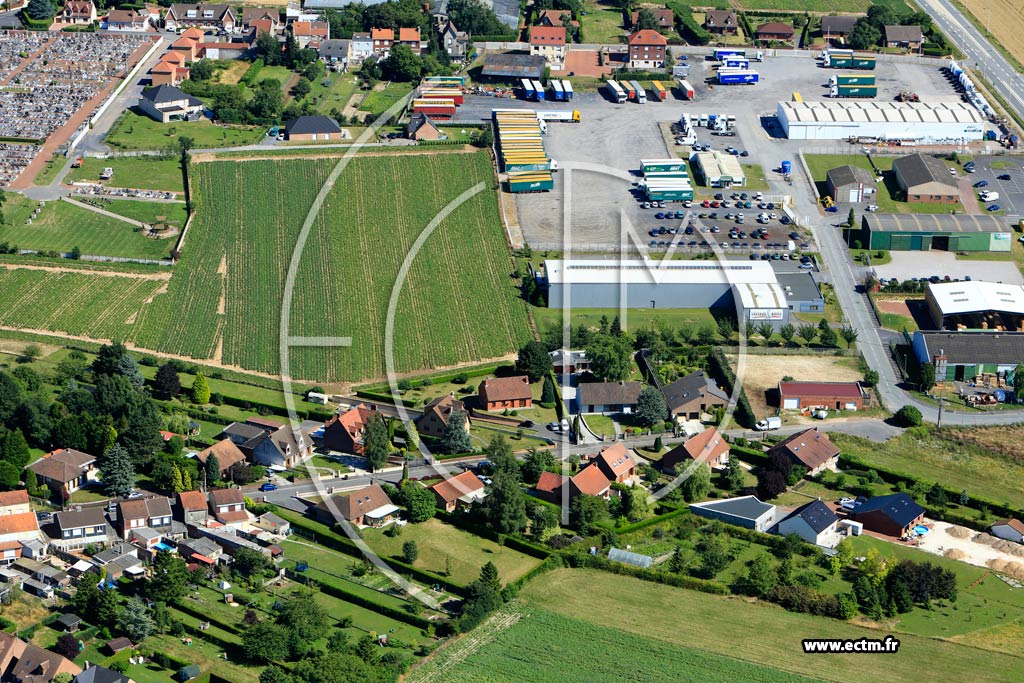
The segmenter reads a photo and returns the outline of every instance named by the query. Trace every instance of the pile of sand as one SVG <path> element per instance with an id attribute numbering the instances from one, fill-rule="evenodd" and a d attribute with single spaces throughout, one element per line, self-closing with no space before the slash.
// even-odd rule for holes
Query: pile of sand
<path id="1" fill-rule="evenodd" d="M 1007 561 L 1000 559 L 994 559 L 987 562 L 988 566 L 995 571 L 1011 576 L 1015 578 L 1024 580 L 1024 564 L 1013 561 Z"/>
<path id="2" fill-rule="evenodd" d="M 956 538 L 965 539 L 970 537 L 974 532 L 966 527 L 951 525 L 945 529 L 946 533 Z"/>
<path id="3" fill-rule="evenodd" d="M 944 551 L 944 556 L 950 559 L 957 560 L 963 560 L 968 557 L 967 553 L 959 549 L 953 548 Z"/>
<path id="4" fill-rule="evenodd" d="M 973 542 L 982 544 L 990 546 L 993 546 L 995 542 L 999 540 L 995 537 L 987 533 L 983 532 L 979 532 L 971 539 Z"/>

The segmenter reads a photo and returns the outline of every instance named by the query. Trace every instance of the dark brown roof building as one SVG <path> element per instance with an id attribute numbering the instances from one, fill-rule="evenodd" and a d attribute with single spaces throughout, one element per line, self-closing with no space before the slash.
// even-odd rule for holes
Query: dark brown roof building
<path id="1" fill-rule="evenodd" d="M 373 484 L 364 488 L 345 494 L 340 494 L 332 496 L 331 500 L 345 520 L 357 525 L 380 526 L 397 518 L 398 509 L 378 484 Z M 332 525 L 335 521 L 332 510 L 325 502 L 321 502 L 313 509 L 316 516 L 321 522 Z"/>
<path id="2" fill-rule="evenodd" d="M 528 377 L 524 376 L 485 379 L 479 386 L 478 392 L 480 405 L 485 410 L 489 411 L 506 409 L 527 408 L 532 407 L 532 395 Z"/>
<path id="3" fill-rule="evenodd" d="M 768 454 L 782 453 L 788 456 L 795 465 L 800 465 L 808 469 L 808 475 L 815 475 L 827 468 L 834 467 L 837 462 L 840 451 L 830 440 L 827 434 L 819 431 L 815 428 L 811 428 L 792 435 L 769 449 Z"/>

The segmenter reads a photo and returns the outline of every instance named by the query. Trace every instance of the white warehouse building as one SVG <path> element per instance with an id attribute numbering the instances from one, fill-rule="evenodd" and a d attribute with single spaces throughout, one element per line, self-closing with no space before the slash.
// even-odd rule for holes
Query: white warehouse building
<path id="1" fill-rule="evenodd" d="M 985 118 L 974 106 L 961 102 L 928 103 L 859 101 L 816 101 L 794 102 L 785 101 L 777 104 L 777 119 L 788 139 L 807 139 L 830 140 L 858 137 L 892 140 L 912 140 L 934 142 L 981 140 L 985 129 Z"/>
<path id="2" fill-rule="evenodd" d="M 547 303 L 550 308 L 560 308 L 567 305 L 574 309 L 589 308 L 693 308 L 727 308 L 737 311 L 737 301 L 744 321 L 768 321 L 777 327 L 788 322 L 790 310 L 784 288 L 779 284 L 774 270 L 769 262 L 730 260 L 720 261 L 654 260 L 649 263 L 639 260 L 582 259 L 552 260 L 544 261 L 542 285 L 547 287 Z"/>

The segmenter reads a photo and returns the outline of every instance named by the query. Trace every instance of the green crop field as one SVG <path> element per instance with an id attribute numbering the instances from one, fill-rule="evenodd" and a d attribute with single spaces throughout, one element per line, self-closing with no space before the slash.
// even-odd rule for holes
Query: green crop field
<path id="1" fill-rule="evenodd" d="M 222 332 L 222 361 L 252 370 L 274 372 L 279 366 L 278 340 L 284 279 L 301 224 L 314 197 L 336 161 L 299 159 L 280 161 L 214 162 L 193 165 L 192 175 L 198 211 L 168 290 L 143 314 L 133 339 L 143 347 L 209 359 L 215 352 Z M 491 184 L 492 172 L 486 153 L 364 157 L 354 159 L 327 199 L 306 243 L 295 286 L 290 331 L 294 335 L 353 337 L 350 348 L 296 348 L 291 353 L 291 376 L 326 381 L 355 381 L 384 376 L 384 316 L 401 265 L 417 237 L 444 205 L 481 180 Z M 453 211 L 424 244 L 409 271 L 397 305 L 394 354 L 398 373 L 506 355 L 529 337 L 526 309 L 508 275 L 512 269 L 494 195 L 489 187 Z M 218 279 L 224 283 L 224 314 L 217 313 L 222 291 Z"/>
<path id="2" fill-rule="evenodd" d="M 132 321 L 148 298 L 152 297 L 165 281 L 141 278 L 100 276 L 73 272 L 56 272 L 11 268 L 0 269 L 0 299 L 8 303 L 0 308 L 0 325 L 29 329 L 42 329 L 106 339 L 115 338 L 125 339 L 130 334 Z"/>
<path id="3" fill-rule="evenodd" d="M 103 159 L 93 158 L 85 158 L 81 167 L 70 171 L 65 179 L 66 183 L 81 182 L 100 183 L 99 176 L 104 168 L 109 167 L 115 171 L 111 181 L 102 181 L 106 186 L 144 189 L 183 193 L 183 178 L 179 160 L 175 155 L 167 158 L 145 157 L 116 157 Z"/>
<path id="4" fill-rule="evenodd" d="M 168 258 L 174 242 L 171 238 L 158 240 L 147 237 L 136 231 L 133 225 L 63 201 L 47 202 L 30 226 L 26 222 L 38 203 L 19 195 L 9 194 L 4 210 L 7 222 L 0 226 L 0 242 L 6 241 L 23 249 L 52 250 L 67 252 L 77 245 L 82 254 L 152 259 Z M 103 204 L 105 209 L 139 220 L 150 220 L 155 212 L 165 216 L 180 227 L 184 222 L 184 205 L 122 200 Z M 160 211 L 153 211 L 150 207 L 159 207 Z"/>
<path id="5" fill-rule="evenodd" d="M 649 638 L 679 648 L 692 648 L 721 658 L 732 658 L 812 678 L 841 682 L 860 680 L 900 683 L 921 679 L 922 667 L 941 674 L 935 680 L 1018 681 L 1024 658 L 916 635 L 898 634 L 901 645 L 896 655 L 804 655 L 801 650 L 802 638 L 883 638 L 891 629 L 873 629 L 830 619 L 788 612 L 776 606 L 732 597 L 710 595 L 591 570 L 557 570 L 532 580 L 520 593 L 526 605 L 524 620 L 528 629 L 533 614 L 544 610 L 598 627 L 615 629 L 628 635 L 630 643 Z M 583 642 L 571 654 L 552 660 L 541 649 L 531 656 L 544 659 L 523 659 L 523 669 L 531 672 L 549 661 L 572 661 L 574 666 L 561 668 L 565 681 L 578 680 L 571 674 L 583 659 L 603 656 L 604 649 Z M 662 668 L 662 657 L 634 660 L 638 673 L 624 680 L 647 680 Z M 502 648 L 492 645 L 479 648 L 487 658 L 498 657 Z M 678 675 L 674 680 L 701 680 L 699 671 L 687 670 L 688 676 Z M 550 646 L 572 635 L 563 631 L 547 640 Z M 730 680 L 776 680 L 739 674 Z M 627 657 L 630 647 L 615 649 L 614 656 Z M 523 649 L 505 654 L 527 658 Z M 492 675 L 478 680 L 505 680 L 501 675 Z M 729 634 L 710 638 L 709 634 Z M 466 661 L 476 661 L 472 655 Z"/>
<path id="6" fill-rule="evenodd" d="M 482 180 L 486 186 L 441 221 L 412 262 L 396 306 L 394 354 L 396 372 L 410 372 L 506 356 L 530 337 L 527 310 L 510 275 L 513 270 L 492 187 L 493 173 L 486 153 L 362 156 L 354 159 L 327 199 L 309 235 L 297 274 L 290 327 L 292 336 L 352 336 L 351 348 L 292 348 L 291 376 L 319 382 L 371 380 L 385 375 L 384 326 L 391 293 L 404 259 L 419 235 L 446 204 Z M 248 370 L 274 373 L 279 369 L 279 330 L 285 274 L 306 212 L 337 159 L 212 161 L 194 165 L 191 174 L 197 213 L 178 263 L 169 282 L 64 274 L 88 305 L 67 307 L 49 297 L 59 275 L 34 271 L 7 272 L 0 281 L 0 298 L 19 303 L 0 314 L 0 324 L 122 339 L 146 349 L 216 360 Z M 126 226 L 125 239 L 110 248 L 125 248 L 131 238 L 148 241 Z M 115 303 L 108 312 L 103 306 L 104 298 Z M 89 254 L 83 239 L 73 243 Z"/>
<path id="7" fill-rule="evenodd" d="M 502 613 L 473 632 L 471 636 L 448 647 L 408 676 L 409 683 L 457 680 L 463 683 L 503 682 L 562 683 L 601 681 L 643 681 L 647 683 L 676 683 L 682 681 L 700 681 L 704 683 L 731 683 L 735 681 L 757 681 L 761 683 L 786 683 L 817 680 L 670 643 L 659 638 L 657 625 L 651 624 L 651 635 L 647 637 L 557 614 L 532 606 Z"/>

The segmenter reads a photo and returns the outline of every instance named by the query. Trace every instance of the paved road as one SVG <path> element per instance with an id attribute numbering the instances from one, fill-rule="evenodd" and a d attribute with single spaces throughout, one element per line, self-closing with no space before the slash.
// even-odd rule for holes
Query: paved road
<path id="1" fill-rule="evenodd" d="M 979 30 L 955 7 L 947 0 L 919 0 L 919 6 L 933 18 L 936 25 L 955 43 L 959 46 L 968 57 L 967 64 L 973 63 L 1000 94 L 1020 116 L 1024 116 L 1024 79 Z"/>

